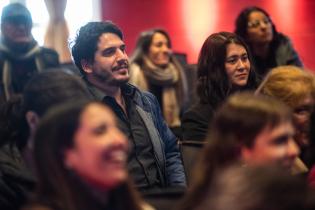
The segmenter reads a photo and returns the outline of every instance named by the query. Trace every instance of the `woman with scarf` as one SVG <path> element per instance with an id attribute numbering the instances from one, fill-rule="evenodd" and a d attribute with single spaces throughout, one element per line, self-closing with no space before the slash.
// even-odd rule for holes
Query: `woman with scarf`
<path id="1" fill-rule="evenodd" d="M 141 34 L 137 42 L 137 46 L 131 59 L 130 72 L 130 83 L 143 90 L 152 92 L 157 98 L 160 104 L 165 119 L 169 127 L 173 130 L 175 134 L 180 135 L 178 128 L 180 127 L 180 114 L 185 106 L 187 101 L 188 90 L 186 77 L 183 69 L 181 65 L 171 52 L 171 41 L 167 32 L 161 29 L 151 29 L 153 30 L 146 31 Z"/>

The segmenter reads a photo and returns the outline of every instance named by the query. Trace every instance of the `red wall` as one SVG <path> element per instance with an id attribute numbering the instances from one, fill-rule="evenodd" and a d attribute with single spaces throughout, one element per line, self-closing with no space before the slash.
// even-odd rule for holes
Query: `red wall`
<path id="1" fill-rule="evenodd" d="M 171 37 L 173 44 L 173 50 L 179 52 L 187 53 L 189 63 L 196 63 L 201 45 L 208 35 L 214 32 L 223 31 L 234 31 L 234 21 L 241 9 L 247 6 L 255 5 L 263 8 L 269 12 L 279 31 L 287 35 L 292 39 L 293 43 L 301 58 L 305 66 L 315 71 L 315 60 L 312 49 L 315 48 L 315 1 L 311 0 L 102 0 L 102 15 L 104 20 L 111 20 L 120 26 L 125 35 L 125 41 L 127 45 L 127 52 L 130 54 L 135 46 L 136 39 L 139 33 L 144 30 L 155 27 L 161 27 L 167 30 Z"/>

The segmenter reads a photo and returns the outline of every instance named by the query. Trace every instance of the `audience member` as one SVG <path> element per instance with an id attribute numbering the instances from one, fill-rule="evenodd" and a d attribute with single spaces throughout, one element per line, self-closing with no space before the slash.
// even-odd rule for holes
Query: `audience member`
<path id="1" fill-rule="evenodd" d="M 238 162 L 245 166 L 275 165 L 288 173 L 293 167 L 299 153 L 299 149 L 296 144 L 293 138 L 294 134 L 294 129 L 292 123 L 292 114 L 290 109 L 279 101 L 270 97 L 262 95 L 257 95 L 242 92 L 229 97 L 225 104 L 218 110 L 211 124 L 210 131 L 207 139 L 207 143 L 196 165 L 195 171 L 188 199 L 184 201 L 181 210 L 192 209 L 205 199 L 206 193 L 213 180 L 213 175 L 222 169 Z"/>
<path id="2" fill-rule="evenodd" d="M 242 37 L 246 42 L 249 46 L 253 55 L 253 63 L 255 67 L 257 73 L 260 77 L 264 77 L 271 68 L 283 65 L 291 65 L 302 66 L 302 63 L 295 49 L 294 49 L 290 40 L 287 36 L 277 31 L 276 27 L 268 13 L 264 10 L 258 7 L 254 6 L 252 7 L 248 7 L 242 10 L 238 16 L 235 23 L 235 33 Z"/>
<path id="3" fill-rule="evenodd" d="M 33 189 L 36 181 L 34 176 L 33 157 L 33 134 L 42 115 L 50 108 L 64 102 L 89 97 L 88 91 L 80 79 L 61 70 L 61 68 L 54 71 L 46 71 L 38 74 L 28 81 L 25 87 L 24 93 L 24 97 L 14 96 L 0 106 L 0 140 L 0 169 L 1 173 L 0 180 L 0 205 L 1 209 L 12 210 L 18 210 Z"/>
<path id="4" fill-rule="evenodd" d="M 59 210 L 99 210 L 110 209 L 120 210 L 130 209 L 132 210 L 141 209 L 141 203 L 134 191 L 128 180 L 128 174 L 126 168 L 128 143 L 126 138 L 118 128 L 113 114 L 110 110 L 102 104 L 97 102 L 82 102 L 78 101 L 75 103 L 71 103 L 57 107 L 48 112 L 41 121 L 35 135 L 34 153 L 38 182 L 35 198 L 28 207 L 24 208 L 28 210 L 42 209 Z"/>
<path id="5" fill-rule="evenodd" d="M 269 210 L 311 210 L 315 208 L 314 192 L 307 186 L 306 182 L 295 176 L 286 173 L 281 169 L 273 167 L 246 167 L 232 166 L 216 174 L 213 181 L 203 193 L 205 194 L 204 198 L 192 208 L 189 210 L 207 210 L 211 209 L 216 210 Z"/>
<path id="6" fill-rule="evenodd" d="M 41 117 L 51 108 L 57 105 L 70 101 L 74 102 L 81 99 L 87 99 L 91 97 L 85 85 L 80 78 L 76 76 L 63 71 L 59 69 L 60 70 L 54 70 L 43 72 L 34 76 L 26 85 L 23 94 L 22 114 L 24 119 L 21 132 L 21 137 L 17 142 L 20 149 L 23 153 L 24 158 L 31 169 L 33 162 L 33 144 L 34 134 Z"/>
<path id="7" fill-rule="evenodd" d="M 32 22 L 31 14 L 26 7 L 19 3 L 12 3 L 3 8 L 1 18 L 1 30 L 0 53 L 0 95 L 1 101 L 8 100 L 12 94 L 17 94 L 22 93 L 24 87 L 27 81 L 36 73 L 41 71 L 47 68 L 59 66 L 58 54 L 54 50 L 40 47 L 34 39 L 31 33 L 33 23 Z"/>
<path id="8" fill-rule="evenodd" d="M 315 102 L 315 79 L 314 75 L 298 67 L 292 66 L 281 66 L 272 69 L 262 82 L 256 92 L 259 93 L 274 97 L 282 101 L 286 104 L 292 109 L 293 113 L 293 121 L 295 128 L 295 139 L 302 151 L 301 156 L 304 161 L 308 162 L 307 157 L 304 156 L 304 150 L 307 150 L 309 143 L 310 116 L 313 111 L 313 109 Z"/>
<path id="9" fill-rule="evenodd" d="M 89 89 L 94 98 L 105 103 L 113 110 L 117 117 L 118 121 L 118 125 L 128 138 L 130 147 L 128 162 L 128 168 L 138 188 L 142 190 L 146 190 L 156 188 L 163 188 L 171 186 L 185 186 L 185 175 L 177 143 L 176 138 L 167 126 L 162 116 L 160 108 L 156 99 L 151 93 L 141 91 L 128 83 L 129 77 L 129 64 L 123 40 L 123 35 L 120 29 L 116 25 L 108 21 L 103 22 L 91 22 L 81 27 L 79 31 L 72 47 L 72 54 L 76 65 L 77 65 L 89 87 Z"/>
<path id="10" fill-rule="evenodd" d="M 256 86 L 256 76 L 251 64 L 251 58 L 250 53 L 245 43 L 235 34 L 227 32 L 221 32 L 219 33 L 214 33 L 207 38 L 202 47 L 199 55 L 197 71 L 197 77 L 198 81 L 197 86 L 197 93 L 199 97 L 199 102 L 183 115 L 182 121 L 183 139 L 185 140 L 204 141 L 208 129 L 208 125 L 212 118 L 214 112 L 224 101 L 229 95 L 235 92 L 246 89 L 254 89 Z"/>
<path id="11" fill-rule="evenodd" d="M 307 163 L 310 169 L 308 176 L 308 181 L 311 187 L 315 189 L 315 112 L 313 111 L 310 117 L 310 121 L 309 138 L 309 144 L 306 150 L 305 151 L 305 155 L 307 158 Z"/>
<path id="12" fill-rule="evenodd" d="M 20 110 L 21 100 L 20 96 L 14 96 L 4 103 L 0 104 L 0 175 L 0 209 L 11 210 L 18 210 L 25 203 L 30 192 L 34 189 L 35 179 L 25 165 L 20 153 L 16 146 L 15 142 L 17 141 L 19 130 L 17 129 L 17 125 L 21 119 L 21 115 Z"/>
<path id="13" fill-rule="evenodd" d="M 170 38 L 167 32 L 161 29 L 153 29 L 148 31 L 142 32 L 137 42 L 135 50 L 131 59 L 130 72 L 130 83 L 145 91 L 149 91 L 155 95 L 160 105 L 167 124 L 174 131 L 178 130 L 180 126 L 180 113 L 186 108 L 188 97 L 187 81 L 183 67 L 172 53 L 171 48 L 172 47 Z"/>

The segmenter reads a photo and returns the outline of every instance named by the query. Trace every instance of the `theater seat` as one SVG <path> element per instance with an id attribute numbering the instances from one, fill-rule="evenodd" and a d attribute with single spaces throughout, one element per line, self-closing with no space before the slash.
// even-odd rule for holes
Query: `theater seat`
<path id="1" fill-rule="evenodd" d="M 157 210 L 170 210 L 175 208 L 180 200 L 186 192 L 186 188 L 184 187 L 169 187 L 171 188 L 155 189 L 149 191 L 141 192 L 143 199 Z"/>
<path id="2" fill-rule="evenodd" d="M 182 158 L 186 174 L 187 182 L 189 184 L 191 182 L 192 172 L 199 154 L 200 154 L 201 151 L 205 143 L 206 142 L 200 141 L 194 141 L 184 140 L 179 142 L 181 154 L 182 154 Z"/>

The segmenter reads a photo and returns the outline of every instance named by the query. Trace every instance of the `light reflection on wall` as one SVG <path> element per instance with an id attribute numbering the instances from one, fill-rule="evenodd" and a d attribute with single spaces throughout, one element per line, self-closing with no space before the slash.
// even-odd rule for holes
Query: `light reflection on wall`
<path id="1" fill-rule="evenodd" d="M 268 13 L 272 14 L 273 18 L 275 19 L 277 28 L 281 31 L 285 31 L 287 33 L 291 31 L 294 31 L 295 25 L 296 16 L 297 10 L 297 0 L 284 0 L 286 1 L 280 0 L 275 0 L 273 1 L 269 1 L 267 7 L 268 5 Z"/>
<path id="2" fill-rule="evenodd" d="M 189 60 L 194 60 L 196 61 L 201 47 L 205 39 L 214 31 L 217 26 L 218 11 L 217 4 L 217 0 L 182 0 L 182 14 L 184 25 L 185 32 L 188 40 L 191 52 Z"/>

